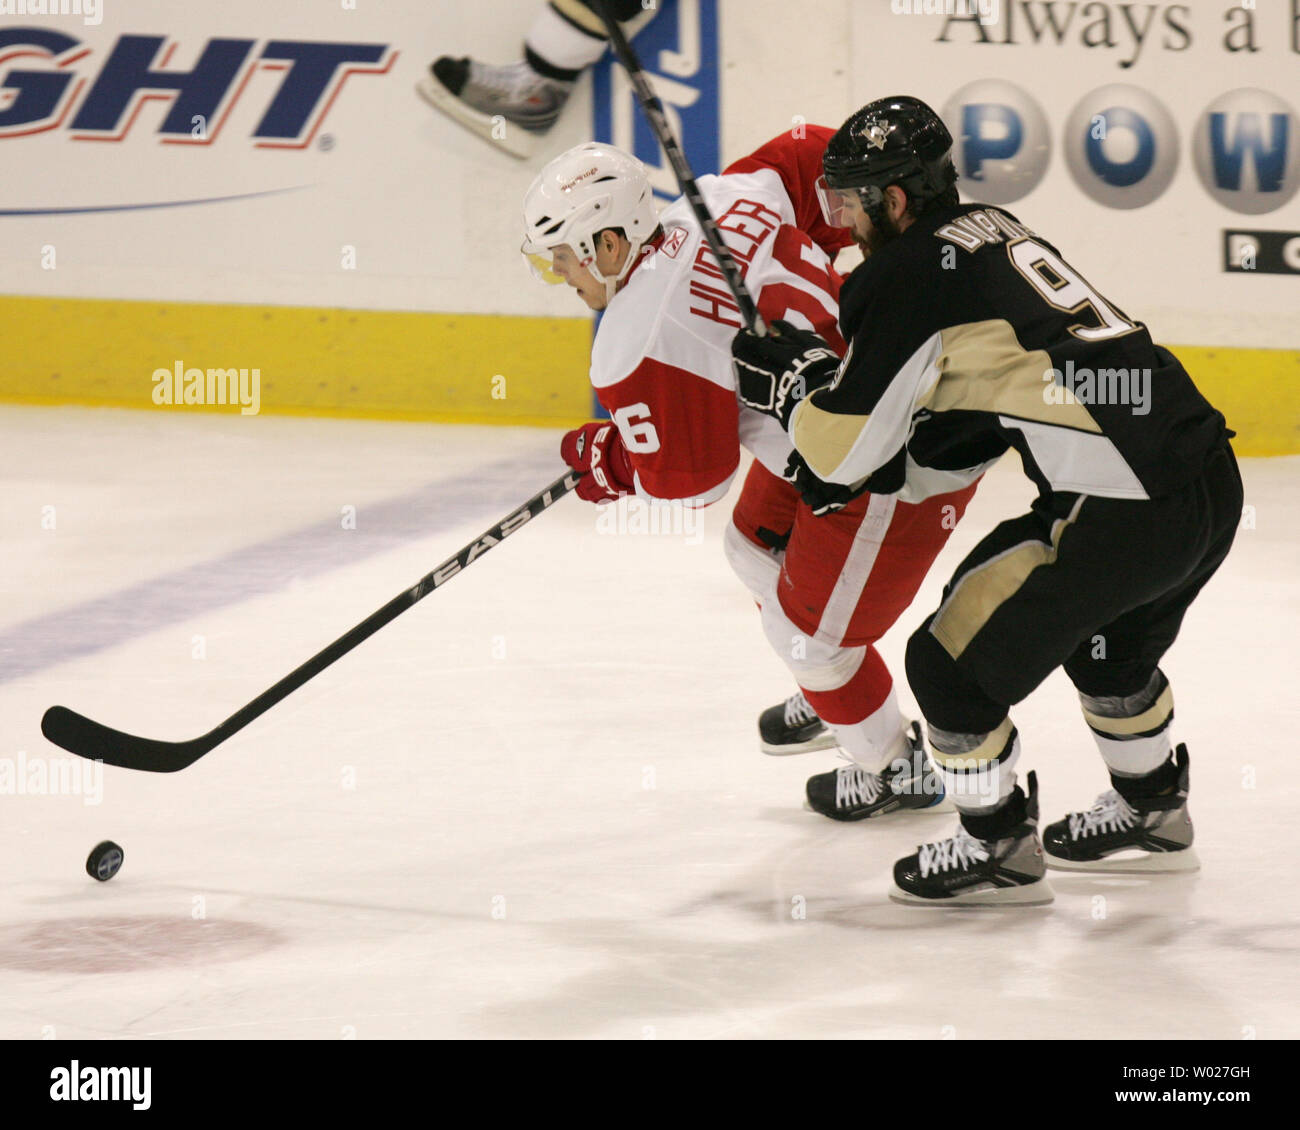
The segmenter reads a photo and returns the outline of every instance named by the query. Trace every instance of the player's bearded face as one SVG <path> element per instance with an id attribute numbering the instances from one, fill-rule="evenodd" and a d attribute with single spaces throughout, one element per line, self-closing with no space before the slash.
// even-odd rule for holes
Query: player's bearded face
<path id="1" fill-rule="evenodd" d="M 889 216 L 886 209 L 879 224 L 874 223 L 864 209 L 856 192 L 847 191 L 841 194 L 841 214 L 845 226 L 851 229 L 855 242 L 866 257 L 870 256 L 902 233 L 896 220 Z"/>
<path id="2" fill-rule="evenodd" d="M 866 257 L 870 256 L 902 233 L 902 229 L 897 221 L 885 211 L 879 224 L 874 223 L 863 207 L 857 192 L 853 190 L 828 190 L 829 197 L 835 205 L 834 218 L 836 223 L 851 230 L 855 242 Z"/>
<path id="3" fill-rule="evenodd" d="M 897 220 L 885 213 L 881 215 L 879 224 L 874 223 L 863 214 L 863 228 L 855 227 L 855 240 L 866 257 L 878 251 L 901 234 L 901 229 Z"/>

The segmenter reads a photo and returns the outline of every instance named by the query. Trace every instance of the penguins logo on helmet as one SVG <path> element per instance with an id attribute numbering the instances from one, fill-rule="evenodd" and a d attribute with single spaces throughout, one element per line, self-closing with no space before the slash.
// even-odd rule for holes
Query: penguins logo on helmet
<path id="1" fill-rule="evenodd" d="M 910 96 L 892 96 L 869 103 L 847 119 L 828 143 L 823 157 L 825 196 L 818 187 L 828 222 L 834 223 L 834 193 L 855 190 L 868 217 L 879 227 L 885 214 L 884 189 L 896 185 L 902 189 L 918 212 L 937 199 L 945 196 L 958 178 L 951 157 L 953 138 L 938 114 L 922 101 Z"/>
<path id="2" fill-rule="evenodd" d="M 884 151 L 888 135 L 885 127 L 878 123 L 871 123 L 867 128 L 864 135 L 864 140 L 875 148 Z"/>

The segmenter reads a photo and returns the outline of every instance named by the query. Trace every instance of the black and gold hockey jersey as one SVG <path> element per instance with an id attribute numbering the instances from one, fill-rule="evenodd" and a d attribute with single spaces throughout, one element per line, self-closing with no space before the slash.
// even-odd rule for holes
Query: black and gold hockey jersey
<path id="1" fill-rule="evenodd" d="M 1128 500 L 1163 496 L 1198 476 L 1207 456 L 1229 436 L 1223 416 L 1203 398 L 1176 357 L 1153 343 L 1146 328 L 1101 295 L 1063 259 L 1057 249 L 1000 209 L 971 203 L 929 211 L 860 266 L 841 291 L 841 325 L 850 349 L 833 383 L 800 403 L 789 424 L 794 444 L 814 473 L 826 481 L 891 493 L 903 487 L 909 459 L 923 467 L 954 471 L 982 466 L 1014 446 L 1042 492 L 1075 492 Z"/>

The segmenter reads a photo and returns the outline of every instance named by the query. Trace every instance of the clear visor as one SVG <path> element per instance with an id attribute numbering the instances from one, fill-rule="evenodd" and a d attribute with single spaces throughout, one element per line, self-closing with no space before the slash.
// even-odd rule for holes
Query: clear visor
<path id="1" fill-rule="evenodd" d="M 825 221 L 830 227 L 853 228 L 853 213 L 851 206 L 855 203 L 860 203 L 860 197 L 857 189 L 835 189 L 828 186 L 824 175 L 818 178 L 815 185 L 817 195 Z"/>
<path id="2" fill-rule="evenodd" d="M 586 268 L 594 270 L 592 258 L 580 259 L 570 246 L 563 244 L 548 248 L 540 248 L 526 240 L 521 247 L 521 252 L 524 256 L 534 277 L 549 285 L 557 285 L 567 283 L 569 276 L 579 269 Z"/>
<path id="3" fill-rule="evenodd" d="M 521 247 L 521 252 L 524 256 L 532 274 L 535 278 L 548 285 L 562 285 L 566 280 L 554 270 L 553 249 L 540 252 L 529 250 L 529 245 L 526 240 Z"/>

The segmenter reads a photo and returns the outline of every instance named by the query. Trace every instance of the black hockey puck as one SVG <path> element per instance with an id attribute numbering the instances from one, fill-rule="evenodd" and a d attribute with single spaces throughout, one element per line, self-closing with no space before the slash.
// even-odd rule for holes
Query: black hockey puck
<path id="1" fill-rule="evenodd" d="M 121 867 L 124 860 L 124 850 L 113 841 L 102 841 L 93 849 L 87 859 L 86 870 L 91 877 L 101 882 L 106 882 L 115 876 Z"/>

